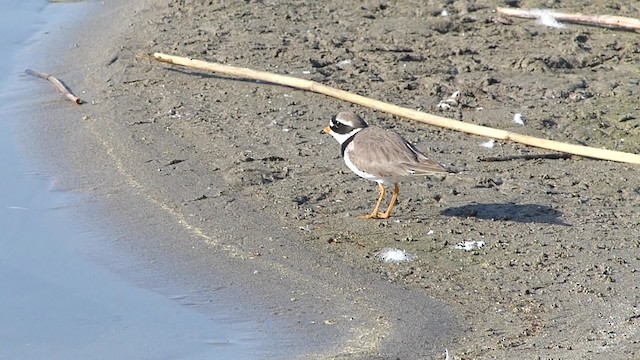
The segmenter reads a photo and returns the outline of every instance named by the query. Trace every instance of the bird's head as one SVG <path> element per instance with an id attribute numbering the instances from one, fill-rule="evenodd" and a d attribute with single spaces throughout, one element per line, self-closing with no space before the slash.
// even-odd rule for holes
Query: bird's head
<path id="1" fill-rule="evenodd" d="M 331 119 L 328 127 L 325 128 L 321 131 L 332 136 L 341 144 L 344 142 L 356 133 L 368 126 L 362 118 L 353 112 L 340 112 Z"/>

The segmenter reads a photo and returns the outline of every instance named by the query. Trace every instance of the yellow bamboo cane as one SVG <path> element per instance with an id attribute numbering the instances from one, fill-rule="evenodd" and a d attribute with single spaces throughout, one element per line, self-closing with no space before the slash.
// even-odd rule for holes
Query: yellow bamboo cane
<path id="1" fill-rule="evenodd" d="M 159 53 L 154 53 L 153 57 L 158 61 L 181 66 L 223 74 L 245 79 L 251 79 L 319 93 L 395 115 L 436 126 L 476 135 L 519 143 L 535 147 L 557 151 L 591 158 L 636 164 L 640 164 L 640 155 L 559 142 L 473 124 L 430 114 L 411 109 L 398 106 L 362 96 L 321 84 L 314 81 L 245 68 L 236 67 Z"/>

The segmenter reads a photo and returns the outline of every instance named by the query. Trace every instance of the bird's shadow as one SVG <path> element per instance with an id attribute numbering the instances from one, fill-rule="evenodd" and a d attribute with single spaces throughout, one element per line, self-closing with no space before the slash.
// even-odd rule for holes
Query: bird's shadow
<path id="1" fill-rule="evenodd" d="M 548 206 L 535 204 L 496 203 L 474 203 L 472 204 L 444 209 L 441 214 L 447 216 L 465 218 L 473 218 L 490 220 L 507 221 L 526 223 L 540 223 L 567 226 L 572 226 L 563 220 L 561 212 Z"/>

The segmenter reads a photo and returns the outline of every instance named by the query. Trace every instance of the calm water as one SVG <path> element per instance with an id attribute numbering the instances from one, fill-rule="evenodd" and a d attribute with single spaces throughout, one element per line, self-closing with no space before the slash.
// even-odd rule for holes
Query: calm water
<path id="1" fill-rule="evenodd" d="M 18 144 L 14 134 L 16 109 L 8 90 L 16 87 L 35 86 L 37 81 L 20 75 L 27 65 L 15 63 L 19 54 L 27 48 L 37 47 L 43 27 L 59 21 L 68 21 L 86 11 L 86 4 L 50 4 L 43 0 L 0 0 L 0 145 L 0 309 L 0 359 L 253 359 L 263 357 L 264 337 L 253 322 L 210 309 L 203 311 L 180 303 L 180 296 L 172 297 L 160 294 L 131 281 L 102 264 L 110 262 L 109 258 L 119 258 L 119 267 L 145 274 L 134 258 L 109 247 L 109 239 L 75 219 L 74 209 L 79 202 L 86 201 L 82 196 L 51 190 L 54 180 L 35 166 L 19 149 L 27 144 Z M 186 293 L 199 291 L 179 286 L 176 291 Z"/>

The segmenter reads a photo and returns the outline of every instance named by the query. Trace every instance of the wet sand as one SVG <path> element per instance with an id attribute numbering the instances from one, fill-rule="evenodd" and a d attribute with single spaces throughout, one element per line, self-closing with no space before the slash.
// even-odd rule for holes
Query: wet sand
<path id="1" fill-rule="evenodd" d="M 482 156 L 505 156 L 542 152 L 519 145 L 499 142 L 491 149 L 479 146 L 485 139 L 412 123 L 319 95 L 277 86 L 232 79 L 154 63 L 143 56 L 156 51 L 307 78 L 377 99 L 466 121 L 551 139 L 637 153 L 640 147 L 637 120 L 640 73 L 637 68 L 637 34 L 577 26 L 560 29 L 543 28 L 528 20 L 501 21 L 492 11 L 498 4 L 454 1 L 445 9 L 437 2 L 367 3 L 357 6 L 338 3 L 211 3 L 168 1 L 102 5 L 101 14 L 67 52 L 71 62 L 58 62 L 59 73 L 89 104 L 56 109 L 40 135 L 43 151 L 55 147 L 66 155 L 52 165 L 60 171 L 64 188 L 95 194 L 107 206 L 97 215 L 109 220 L 105 226 L 122 237 L 121 245 L 179 278 L 223 289 L 227 297 L 252 308 L 259 319 L 282 321 L 287 339 L 274 339 L 280 349 L 290 345 L 290 357 L 410 359 L 442 358 L 446 347 L 455 358 L 633 358 L 638 356 L 638 258 L 640 184 L 636 166 L 578 158 L 504 161 L 481 161 Z M 317 134 L 340 109 L 355 110 L 373 124 L 395 129 L 433 158 L 459 171 L 457 175 L 402 185 L 399 202 L 391 220 L 363 221 L 355 216 L 371 210 L 378 188 L 352 174 L 341 161 L 338 143 Z M 621 5 L 616 10 L 599 3 L 566 2 L 561 10 L 634 16 L 638 5 Z M 386 247 L 400 248 L 415 256 L 413 262 L 385 264 L 375 254 Z M 467 252 L 454 247 L 459 242 L 485 241 L 483 249 Z M 449 110 L 438 109 L 437 104 L 459 90 L 460 98 Z M 524 126 L 511 122 L 515 112 L 525 116 Z M 523 7 L 540 5 L 536 2 L 521 2 Z"/>

